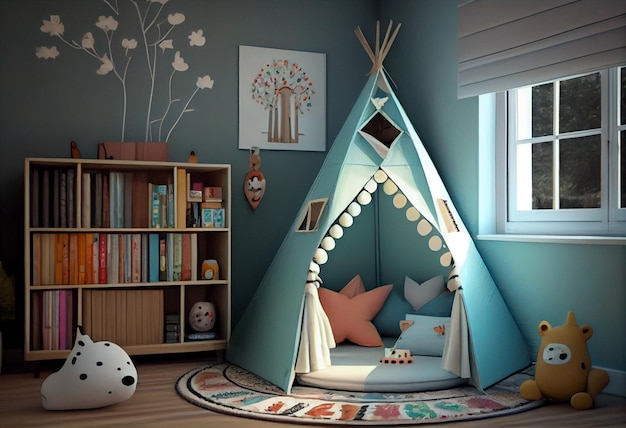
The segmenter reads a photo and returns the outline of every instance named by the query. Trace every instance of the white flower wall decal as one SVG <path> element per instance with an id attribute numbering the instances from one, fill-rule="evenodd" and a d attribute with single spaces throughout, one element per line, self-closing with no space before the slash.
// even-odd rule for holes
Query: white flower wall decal
<path id="1" fill-rule="evenodd" d="M 170 0 L 128 0 L 134 13 L 136 22 L 139 26 L 139 32 L 130 32 L 125 24 L 125 30 L 120 30 L 121 9 L 117 0 L 102 0 L 113 13 L 112 16 L 99 15 L 95 23 L 96 32 L 86 31 L 78 42 L 65 35 L 65 27 L 59 14 L 50 15 L 49 19 L 43 19 L 40 30 L 51 37 L 55 37 L 65 45 L 88 55 L 97 63 L 96 74 L 100 76 L 113 75 L 120 84 L 122 95 L 121 141 L 125 141 L 129 102 L 128 73 L 132 70 L 133 58 L 138 57 L 137 62 L 143 57 L 145 62 L 143 68 L 146 72 L 149 85 L 145 106 L 145 141 L 168 141 L 184 114 L 194 111 L 189 105 L 199 90 L 212 89 L 214 82 L 209 75 L 198 76 L 194 90 L 188 95 L 187 101 L 183 103 L 181 98 L 174 96 L 174 80 L 176 75 L 187 71 L 191 68 L 182 55 L 180 50 L 175 49 L 175 36 L 172 32 L 186 20 L 185 14 L 178 12 L 165 15 L 164 7 Z M 155 86 L 164 79 L 158 79 L 157 73 L 163 73 L 163 67 L 158 66 L 163 61 L 171 62 L 172 70 L 167 83 L 167 103 L 160 109 L 155 104 L 155 94 L 160 93 Z M 34 48 L 36 57 L 42 59 L 55 59 L 62 53 L 56 46 L 42 46 Z M 203 47 L 206 42 L 202 28 L 191 32 L 187 37 L 190 47 Z M 130 33 L 117 36 L 116 32 L 126 31 Z M 173 53 L 173 57 L 168 61 L 167 57 Z M 177 84 L 176 88 L 179 92 L 181 85 Z"/>

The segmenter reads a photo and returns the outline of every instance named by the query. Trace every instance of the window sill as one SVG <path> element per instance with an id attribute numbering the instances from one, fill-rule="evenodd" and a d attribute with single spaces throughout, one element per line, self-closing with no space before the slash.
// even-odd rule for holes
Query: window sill
<path id="1" fill-rule="evenodd" d="M 545 243 L 574 244 L 608 245 L 626 245 L 626 237 L 600 236 L 570 236 L 548 235 L 532 235 L 510 234 L 478 234 L 476 240 L 491 241 L 524 242 Z"/>

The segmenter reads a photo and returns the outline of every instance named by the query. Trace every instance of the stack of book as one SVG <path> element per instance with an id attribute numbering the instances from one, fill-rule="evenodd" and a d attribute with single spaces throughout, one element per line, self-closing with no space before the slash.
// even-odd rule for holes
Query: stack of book
<path id="1" fill-rule="evenodd" d="M 140 289 L 136 290 L 124 289 L 116 290 L 106 289 L 84 289 L 83 294 L 83 329 L 94 341 L 101 340 L 108 340 L 123 346 L 157 344 L 164 343 L 163 325 L 164 321 L 164 292 L 160 289 Z"/>
<path id="2" fill-rule="evenodd" d="M 75 331 L 74 302 L 74 294 L 72 290 L 48 290 L 31 294 L 31 312 L 32 316 L 31 321 L 31 349 L 36 350 L 56 350 L 71 349 L 73 345 L 73 335 Z"/>
<path id="3" fill-rule="evenodd" d="M 33 235 L 32 250 L 32 285 L 67 285 L 133 283 L 167 281 L 186 281 L 197 280 L 197 234 L 173 232 L 157 233 L 38 233 Z"/>

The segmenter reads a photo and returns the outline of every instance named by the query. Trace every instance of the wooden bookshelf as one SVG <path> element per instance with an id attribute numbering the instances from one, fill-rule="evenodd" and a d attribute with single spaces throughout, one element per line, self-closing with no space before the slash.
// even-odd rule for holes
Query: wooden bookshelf
<path id="1" fill-rule="evenodd" d="M 25 163 L 25 231 L 24 235 L 25 285 L 25 329 L 24 358 L 28 361 L 66 358 L 72 347 L 78 325 L 95 341 L 106 340 L 120 344 L 130 355 L 176 353 L 225 350 L 230 336 L 231 306 L 231 165 L 160 162 L 47 158 L 26 158 Z M 216 309 L 216 322 L 211 339 L 190 340 L 189 334 L 195 333 L 187 321 L 190 308 L 198 301 L 211 301 Z M 202 262 L 209 259 L 217 261 L 220 274 L 210 280 L 202 277 Z"/>

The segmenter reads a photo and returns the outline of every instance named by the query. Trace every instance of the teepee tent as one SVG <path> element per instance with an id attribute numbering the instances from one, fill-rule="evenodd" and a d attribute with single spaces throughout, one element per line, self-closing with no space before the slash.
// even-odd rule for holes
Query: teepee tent
<path id="1" fill-rule="evenodd" d="M 398 31 L 399 25 L 391 35 L 391 22 L 380 47 L 378 26 L 375 52 L 371 50 L 358 27 L 356 33 L 374 64 L 369 77 L 351 112 L 336 138 L 299 212 L 242 317 L 233 330 L 225 358 L 289 392 L 297 371 L 312 371 L 330 364 L 328 352 L 334 344 L 327 320 L 319 303 L 316 289 L 325 277 L 320 271 L 332 252 L 333 240 L 341 237 L 343 229 L 358 222 L 359 207 L 376 203 L 378 199 L 373 195 L 379 184 L 392 194 L 396 208 L 406 209 L 406 218 L 417 223 L 416 238 L 428 242 L 435 235 L 443 242 L 436 246 L 441 264 L 449 269 L 448 288 L 455 292 L 452 319 L 453 328 L 459 333 L 459 347 L 450 347 L 443 358 L 445 369 L 467 378 L 478 388 L 486 388 L 529 364 L 531 360 L 522 336 L 451 200 L 438 173 L 385 76 L 382 63 Z M 381 234 L 368 242 L 377 242 L 376 261 L 383 265 L 380 247 L 386 236 Z M 374 266 L 378 276 L 385 276 L 385 266 Z M 366 227 L 368 232 L 379 233 L 381 228 Z M 388 256 L 390 246 L 386 244 L 384 253 Z"/>

